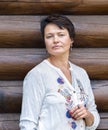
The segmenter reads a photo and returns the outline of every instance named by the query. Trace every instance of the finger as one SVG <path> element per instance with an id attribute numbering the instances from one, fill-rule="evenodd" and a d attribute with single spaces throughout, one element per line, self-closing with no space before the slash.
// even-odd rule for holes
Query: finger
<path id="1" fill-rule="evenodd" d="M 83 117 L 84 113 L 83 111 L 80 111 L 74 115 L 74 117 L 75 119 Z"/>
<path id="2" fill-rule="evenodd" d="M 77 118 L 80 116 L 82 116 L 85 112 L 86 114 L 86 110 L 85 107 L 81 106 L 82 107 L 78 108 L 78 105 L 76 111 L 73 111 L 75 112 L 71 114 L 72 117 Z"/>
<path id="3" fill-rule="evenodd" d="M 77 108 L 76 111 L 75 111 L 70 115 L 75 118 L 76 118 L 81 111 L 81 110 Z"/>
<path id="4" fill-rule="evenodd" d="M 82 105 L 79 104 L 73 108 L 70 112 L 71 115 L 73 116 L 79 112 L 81 112 L 78 110 L 82 109 Z"/>
<path id="5" fill-rule="evenodd" d="M 87 115 L 87 111 L 84 109 L 80 109 L 82 110 L 78 112 L 77 110 L 77 112 L 74 116 L 75 119 L 81 119 L 86 117 Z"/>
<path id="6" fill-rule="evenodd" d="M 79 108 L 76 106 L 69 111 L 70 115 L 71 115 Z"/>
<path id="7" fill-rule="evenodd" d="M 87 116 L 86 113 L 84 113 L 82 114 L 77 117 L 74 118 L 77 120 L 79 120 L 85 118 Z"/>

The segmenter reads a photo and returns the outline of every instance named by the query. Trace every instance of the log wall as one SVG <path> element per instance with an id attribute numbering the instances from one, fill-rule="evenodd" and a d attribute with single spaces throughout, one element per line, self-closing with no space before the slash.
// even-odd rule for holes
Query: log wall
<path id="1" fill-rule="evenodd" d="M 108 13 L 108 1 L 106 0 L 58 0 L 60 1 L 54 0 L 22 0 L 1 0 L 0 3 L 0 14 L 32 14 L 48 14 L 55 13 L 68 14 L 72 15 L 72 14 L 76 15 L 80 15 L 97 14 L 101 15 L 100 14 L 104 15 Z"/>
<path id="2" fill-rule="evenodd" d="M 18 123 L 19 125 L 19 118 L 21 110 L 22 94 L 22 88 L 23 80 L 25 76 L 28 71 L 47 57 L 47 55 L 40 33 L 40 21 L 42 17 L 48 14 L 57 13 L 63 14 L 70 18 L 75 26 L 76 34 L 73 51 L 70 54 L 70 61 L 84 68 L 88 73 L 90 77 L 92 86 L 96 101 L 97 107 L 101 117 L 101 121 L 99 126 L 97 130 L 108 130 L 108 93 L 107 95 L 108 87 L 108 0 L 58 0 L 60 1 L 54 0 L 1 0 L 0 3 L 0 130 L 19 130 Z"/>

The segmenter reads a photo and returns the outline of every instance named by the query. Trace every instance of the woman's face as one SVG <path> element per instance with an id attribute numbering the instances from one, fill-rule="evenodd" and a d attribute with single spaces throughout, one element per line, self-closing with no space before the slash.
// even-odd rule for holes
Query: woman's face
<path id="1" fill-rule="evenodd" d="M 57 26 L 57 25 L 50 23 L 52 24 L 48 24 L 45 28 L 44 33 L 44 38 L 46 46 L 46 48 L 49 54 L 52 55 L 57 56 L 65 54 L 69 54 L 69 52 L 70 46 L 71 46 L 73 42 L 69 35 L 69 33 L 67 29 L 66 28 L 62 28 L 62 29 Z"/>

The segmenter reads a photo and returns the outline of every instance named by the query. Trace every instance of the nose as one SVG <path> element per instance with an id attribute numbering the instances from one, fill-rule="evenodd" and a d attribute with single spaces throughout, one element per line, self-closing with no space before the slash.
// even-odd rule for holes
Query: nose
<path id="1" fill-rule="evenodd" d="M 54 43 L 58 43 L 59 41 L 59 40 L 58 36 L 54 36 Z"/>

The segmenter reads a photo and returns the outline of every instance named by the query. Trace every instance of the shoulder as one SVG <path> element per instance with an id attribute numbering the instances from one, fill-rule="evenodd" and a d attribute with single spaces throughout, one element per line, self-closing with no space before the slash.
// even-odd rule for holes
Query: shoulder
<path id="1" fill-rule="evenodd" d="M 84 89 L 88 94 L 89 90 L 91 91 L 91 86 L 90 79 L 85 69 L 74 64 L 71 64 L 72 66 L 73 71 L 74 75 L 76 78 L 78 82 L 80 82 Z"/>
<path id="2" fill-rule="evenodd" d="M 34 76 L 38 78 L 41 76 L 46 74 L 47 71 L 48 73 L 48 68 L 47 64 L 43 61 L 37 65 L 30 70 L 26 75 L 25 78 L 29 77 L 33 77 Z"/>
<path id="3" fill-rule="evenodd" d="M 46 88 L 46 86 L 44 84 L 44 77 L 42 72 L 41 71 L 41 64 L 43 64 L 43 62 L 37 65 L 28 72 L 24 78 L 23 83 L 23 91 L 25 92 L 29 90 L 30 94 L 31 93 L 34 91 L 39 91 L 37 90 L 44 92 L 45 92 Z"/>
<path id="4" fill-rule="evenodd" d="M 81 80 L 84 80 L 89 81 L 89 77 L 86 70 L 83 68 L 79 66 L 72 63 L 71 64 L 72 70 L 76 77 L 77 78 Z"/>
<path id="5" fill-rule="evenodd" d="M 83 74 L 87 74 L 86 70 L 83 68 L 75 64 L 71 63 L 72 70 L 76 73 L 77 73 L 80 74 L 78 73 Z"/>

